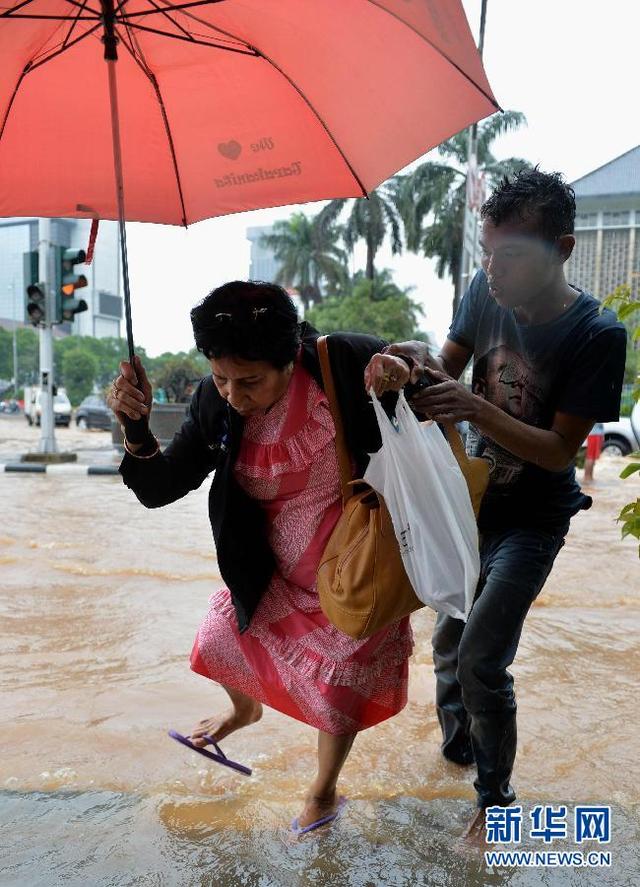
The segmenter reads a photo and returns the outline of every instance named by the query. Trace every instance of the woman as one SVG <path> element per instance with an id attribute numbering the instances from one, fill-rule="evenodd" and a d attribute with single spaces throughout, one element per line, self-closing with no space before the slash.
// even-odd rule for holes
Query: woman
<path id="1" fill-rule="evenodd" d="M 265 283 L 231 282 L 213 291 L 191 313 L 196 346 L 210 362 L 211 372 L 195 390 L 185 422 L 163 454 L 147 428 L 143 443 L 125 443 L 126 452 L 119 472 L 144 506 L 161 507 L 194 490 L 216 469 L 208 502 L 220 571 L 227 587 L 211 595 L 209 611 L 198 631 L 191 658 L 191 669 L 223 685 L 233 704 L 228 716 L 204 718 L 191 732 L 192 744 L 201 747 L 257 720 L 264 703 L 318 729 L 318 768 L 297 823 L 301 830 L 332 819 L 338 809 L 337 780 L 357 733 L 399 712 L 406 704 L 408 663 L 413 641 L 408 618 L 363 641 L 352 640 L 330 624 L 320 609 L 315 576 L 321 554 L 342 510 L 333 420 L 324 394 L 316 346 L 318 334 L 306 324 L 299 325 L 294 303 L 281 287 Z M 370 453 L 380 447 L 378 426 L 362 382 L 365 366 L 386 343 L 373 337 L 356 334 L 334 334 L 329 340 L 329 354 L 355 473 L 361 477 Z M 120 422 L 148 417 L 153 392 L 139 360 L 135 367 L 143 389 L 135 388 L 136 375 L 129 363 L 123 363 L 108 401 Z"/>

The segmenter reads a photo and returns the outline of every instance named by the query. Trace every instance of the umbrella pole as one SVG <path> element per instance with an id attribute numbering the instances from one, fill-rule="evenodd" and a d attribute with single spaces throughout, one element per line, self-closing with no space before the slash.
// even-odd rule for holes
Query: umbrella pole
<path id="1" fill-rule="evenodd" d="M 100 0 L 103 12 L 104 32 L 103 40 L 105 47 L 104 55 L 108 70 L 111 123 L 118 216 L 123 280 L 125 319 L 129 361 L 133 366 L 134 350 L 132 324 L 126 234 L 121 146 L 119 122 L 118 99 L 116 69 L 118 39 L 115 32 L 115 13 L 113 0 Z"/>

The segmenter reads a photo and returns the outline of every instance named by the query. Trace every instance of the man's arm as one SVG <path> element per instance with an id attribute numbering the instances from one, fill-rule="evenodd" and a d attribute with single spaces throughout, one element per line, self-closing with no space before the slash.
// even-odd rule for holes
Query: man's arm
<path id="1" fill-rule="evenodd" d="M 484 434 L 513 455 L 549 471 L 561 471 L 570 465 L 593 423 L 594 419 L 561 412 L 555 413 L 551 430 L 537 428 L 514 418 L 495 405 L 472 393 L 460 383 L 448 378 L 442 371 L 430 370 L 429 374 L 438 382 L 417 394 L 412 401 L 412 408 L 439 422 L 455 422 L 468 419 Z"/>

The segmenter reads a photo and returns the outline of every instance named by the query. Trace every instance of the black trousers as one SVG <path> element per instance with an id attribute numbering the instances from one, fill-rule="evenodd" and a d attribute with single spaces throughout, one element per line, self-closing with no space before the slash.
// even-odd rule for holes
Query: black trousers
<path id="1" fill-rule="evenodd" d="M 569 525 L 556 532 L 528 529 L 512 529 L 482 533 L 480 546 L 481 570 L 474 603 L 466 623 L 443 614 L 438 614 L 432 640 L 436 680 L 436 705 L 443 736 L 442 750 L 445 757 L 462 764 L 475 761 L 477 769 L 476 789 L 479 807 L 510 804 L 516 797 L 510 782 L 516 751 L 516 704 L 512 676 L 507 669 L 514 661 L 526 613 L 546 582 Z"/>

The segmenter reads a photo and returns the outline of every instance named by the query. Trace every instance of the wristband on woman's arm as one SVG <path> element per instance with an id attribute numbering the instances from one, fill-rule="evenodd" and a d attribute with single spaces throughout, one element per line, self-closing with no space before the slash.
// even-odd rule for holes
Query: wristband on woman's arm
<path id="1" fill-rule="evenodd" d="M 127 454 L 138 459 L 151 459 L 160 452 L 160 447 L 158 442 L 153 436 L 149 443 L 146 443 L 140 446 L 138 450 L 134 453 L 129 447 L 129 443 L 125 436 L 124 441 L 124 448 Z"/>

